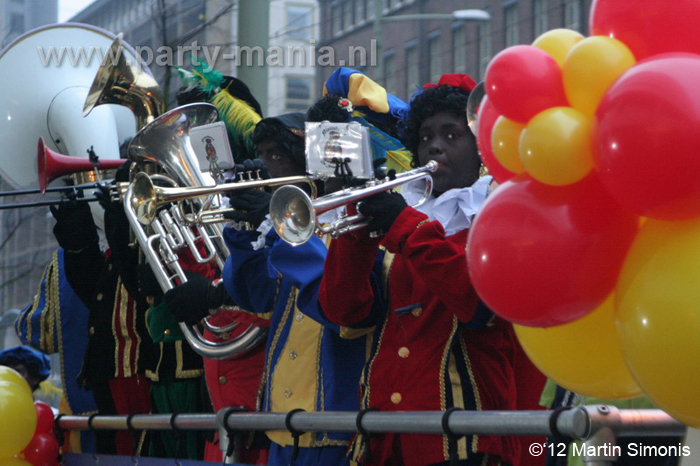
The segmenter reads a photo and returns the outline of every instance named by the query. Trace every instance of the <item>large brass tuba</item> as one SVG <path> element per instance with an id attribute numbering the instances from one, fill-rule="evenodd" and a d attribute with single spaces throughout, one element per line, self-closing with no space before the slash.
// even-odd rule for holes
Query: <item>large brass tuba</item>
<path id="1" fill-rule="evenodd" d="M 150 195 L 144 195 L 139 187 L 144 185 L 139 181 L 148 178 L 147 185 L 152 181 L 146 173 L 138 173 L 126 191 L 124 198 L 124 206 L 129 222 L 139 244 L 163 291 L 174 288 L 176 278 L 183 284 L 187 279 L 178 261 L 177 250 L 187 244 L 198 262 L 205 263 L 215 259 L 221 268 L 229 252 L 222 239 L 222 225 L 195 225 L 199 236 L 193 236 L 184 212 L 177 204 L 162 210 L 150 225 L 154 232 L 149 235 L 139 220 L 139 212 L 151 202 Z M 164 181 L 174 187 L 181 186 L 196 188 L 214 184 L 212 180 L 208 180 L 199 169 L 190 141 L 189 132 L 192 127 L 208 124 L 218 120 L 218 113 L 215 107 L 209 104 L 189 104 L 172 110 L 162 115 L 146 126 L 134 137 L 129 148 L 129 158 L 138 163 L 152 162 L 162 169 L 169 176 L 155 175 L 151 178 L 157 181 Z M 234 340 L 224 343 L 213 343 L 205 339 L 198 327 L 179 323 L 185 337 L 196 353 L 211 359 L 225 359 L 243 355 L 266 339 L 267 328 L 251 326 Z M 196 197 L 190 200 L 190 209 L 195 212 L 202 208 L 202 201 Z M 201 256 L 195 243 L 201 238 L 206 245 L 207 253 Z M 213 330 L 224 330 L 209 326 Z"/>
<path id="2" fill-rule="evenodd" d="M 132 110 L 136 118 L 137 129 L 139 130 L 163 113 L 165 106 L 164 97 L 159 85 L 148 68 L 138 60 L 130 60 L 125 51 L 121 32 L 114 40 L 104 57 L 88 93 L 83 109 L 83 116 L 88 116 L 95 107 L 104 104 L 115 104 L 125 106 Z"/>

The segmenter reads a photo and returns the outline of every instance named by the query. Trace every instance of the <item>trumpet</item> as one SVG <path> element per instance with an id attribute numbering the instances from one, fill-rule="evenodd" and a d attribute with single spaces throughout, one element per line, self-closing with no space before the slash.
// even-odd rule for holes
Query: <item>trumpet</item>
<path id="1" fill-rule="evenodd" d="M 245 189 L 270 187 L 286 185 L 297 183 L 306 183 L 311 189 L 311 197 L 315 199 L 317 194 L 316 184 L 310 178 L 303 176 L 294 176 L 269 179 L 226 183 L 210 187 L 163 187 L 155 186 L 149 176 L 144 173 L 138 173 L 133 180 L 131 202 L 139 222 L 143 225 L 150 225 L 156 217 L 158 208 L 166 204 L 177 203 L 199 197 L 219 195 L 226 192 Z M 228 221 L 223 214 L 234 209 L 221 208 L 213 209 L 208 208 L 211 202 L 205 202 L 202 209 L 196 213 L 194 218 L 182 216 L 182 218 L 189 219 L 189 223 L 200 224 L 220 223 Z"/>
<path id="2" fill-rule="evenodd" d="M 425 179 L 425 189 L 422 197 L 412 207 L 416 208 L 425 203 L 432 193 L 433 180 L 429 173 L 436 172 L 438 165 L 436 161 L 430 161 L 424 166 L 396 175 L 395 179 L 371 180 L 362 187 L 356 188 L 349 188 L 313 200 L 302 190 L 295 186 L 284 186 L 280 188 L 273 194 L 270 204 L 270 215 L 274 226 L 281 239 L 293 245 L 300 245 L 309 240 L 315 233 L 322 234 L 329 234 L 334 238 L 342 234 L 366 227 L 367 223 L 364 216 L 360 214 L 342 216 L 328 226 L 322 226 L 318 220 L 320 215 L 336 208 L 356 203 L 365 198 L 416 180 Z"/>

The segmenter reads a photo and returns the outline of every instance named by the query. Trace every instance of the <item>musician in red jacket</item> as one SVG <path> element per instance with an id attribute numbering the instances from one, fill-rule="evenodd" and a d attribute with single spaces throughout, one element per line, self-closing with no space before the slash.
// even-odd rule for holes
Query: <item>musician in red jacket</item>
<path id="1" fill-rule="evenodd" d="M 373 196 L 357 206 L 362 214 L 371 217 L 368 227 L 356 234 L 342 235 L 331 243 L 319 298 L 324 312 L 332 322 L 351 327 L 375 327 L 373 347 L 360 384 L 362 408 L 383 411 L 444 411 L 453 407 L 471 410 L 495 410 L 514 409 L 516 405 L 515 379 L 512 364 L 515 342 L 511 327 L 480 303 L 469 279 L 465 250 L 469 225 L 486 198 L 490 177 L 479 178 L 480 162 L 474 137 L 467 126 L 465 111 L 468 95 L 475 83 L 466 75 L 444 75 L 438 86 L 429 86 L 412 101 L 407 122 L 406 147 L 412 151 L 416 167 L 435 160 L 440 166 L 434 174 L 434 195 L 418 210 L 408 206 L 421 188 L 406 187 L 402 194 L 384 193 Z M 453 442 L 446 435 L 384 434 L 365 438 L 358 434 L 351 449 L 352 458 L 367 464 L 419 466 L 445 464 L 456 454 L 460 465 L 518 464 L 518 441 L 515 437 L 467 436 Z M 382 286 L 381 296 L 374 294 L 372 284 L 379 280 Z M 378 238 L 370 237 L 369 232 L 382 233 Z"/>

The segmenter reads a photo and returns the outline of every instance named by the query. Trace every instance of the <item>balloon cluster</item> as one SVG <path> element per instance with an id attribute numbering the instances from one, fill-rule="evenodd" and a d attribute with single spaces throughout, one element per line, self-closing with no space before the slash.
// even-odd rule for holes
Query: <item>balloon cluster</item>
<path id="1" fill-rule="evenodd" d="M 33 401 L 32 392 L 24 378 L 14 370 L 4 366 L 0 366 L 0 466 L 58 466 L 59 446 L 53 434 L 54 420 L 52 409 L 46 404 Z"/>
<path id="2" fill-rule="evenodd" d="M 519 340 L 534 363 L 558 384 L 582 394 L 602 398 L 626 398 L 643 394 L 685 424 L 700 426 L 700 405 L 696 401 L 700 388 L 700 253 L 700 94 L 700 46 L 695 29 L 700 17 L 697 0 L 679 0 L 670 5 L 654 0 L 593 0 L 590 17 L 590 38 L 564 28 L 547 32 L 530 45 L 515 46 L 502 51 L 490 63 L 485 78 L 486 96 L 479 111 L 477 139 L 484 163 L 501 185 L 487 202 L 471 230 L 467 252 L 473 284 L 486 305 L 515 324 Z"/>

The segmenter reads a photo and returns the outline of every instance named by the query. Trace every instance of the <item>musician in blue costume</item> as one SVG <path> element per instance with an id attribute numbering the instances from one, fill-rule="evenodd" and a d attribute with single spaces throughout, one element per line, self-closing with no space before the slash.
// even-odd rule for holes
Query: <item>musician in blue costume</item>
<path id="1" fill-rule="evenodd" d="M 264 198 L 266 193 L 239 195 L 231 198 L 232 205 L 242 210 L 237 220 L 252 222 L 258 227 L 255 232 L 229 227 L 225 230 L 225 240 L 232 253 L 224 269 L 223 280 L 229 294 L 240 307 L 270 319 L 270 331 L 266 349 L 266 383 L 264 397 L 264 411 L 288 412 L 294 409 L 309 411 L 355 411 L 359 409 L 357 386 L 366 354 L 368 329 L 356 330 L 332 324 L 324 318 L 316 298 L 322 276 L 327 248 L 323 240 L 315 236 L 305 244 L 294 247 L 281 240 L 269 221 L 259 214 L 268 210 L 268 204 L 252 197 Z M 320 432 L 301 434 L 296 464 L 308 465 L 349 464 L 346 454 L 352 435 L 345 433 Z M 290 464 L 296 453 L 291 432 L 267 432 L 272 442 L 268 464 Z M 318 107 L 309 112 L 317 121 L 338 119 L 331 115 L 340 111 L 343 116 L 339 121 L 348 121 L 354 103 L 345 95 L 343 106 L 337 93 L 333 98 L 321 101 Z M 362 89 L 354 85 L 352 96 L 360 105 L 368 105 L 370 96 L 376 97 L 385 115 L 389 109 L 386 91 L 361 74 Z M 366 113 L 354 115 L 370 126 L 364 116 L 374 111 L 367 107 Z M 386 157 L 385 147 L 378 155 Z M 247 206 L 241 197 L 250 198 Z"/>
<path id="2" fill-rule="evenodd" d="M 16 322 L 15 329 L 22 343 L 29 345 L 46 354 L 59 353 L 61 381 L 67 406 L 60 410 L 63 414 L 88 415 L 97 413 L 97 406 L 92 392 L 86 390 L 78 384 L 77 380 L 88 343 L 88 320 L 90 312 L 68 282 L 65 271 L 64 250 L 60 249 L 53 254 L 51 263 L 46 268 L 33 303 L 23 310 Z M 95 452 L 95 438 L 91 431 L 84 431 L 71 436 L 71 450 L 75 452 Z"/>

